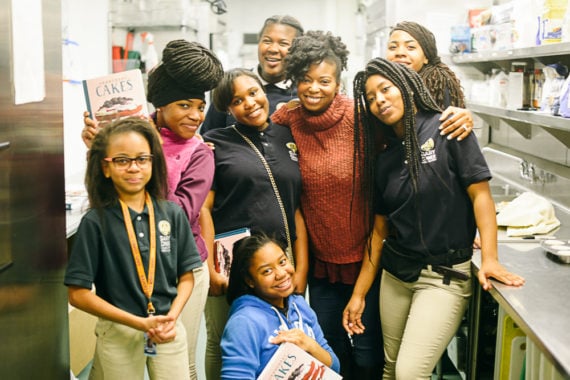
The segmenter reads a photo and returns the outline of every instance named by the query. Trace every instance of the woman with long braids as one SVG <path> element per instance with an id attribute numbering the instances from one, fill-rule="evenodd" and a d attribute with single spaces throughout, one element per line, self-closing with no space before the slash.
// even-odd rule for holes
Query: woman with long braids
<path id="1" fill-rule="evenodd" d="M 384 379 L 429 379 L 436 364 L 459 325 L 471 294 L 470 269 L 473 239 L 478 228 L 481 238 L 481 267 L 477 277 L 484 290 L 491 288 L 490 277 L 512 286 L 523 286 L 524 279 L 506 270 L 498 261 L 495 210 L 488 183 L 491 176 L 474 135 L 470 135 L 462 143 L 442 137 L 438 130 L 440 110 L 417 73 L 405 66 L 378 57 L 368 63 L 365 70 L 358 73 L 354 81 L 355 119 L 363 128 L 355 128 L 355 139 L 365 145 L 364 160 L 360 162 L 365 199 L 369 203 L 365 209 L 375 223 L 369 241 L 369 258 L 365 259 L 343 322 L 347 331 L 354 334 L 362 333 L 365 327 L 360 317 L 365 297 L 380 266 L 383 270 L 380 289 L 380 308 L 385 356 Z"/>
<path id="2" fill-rule="evenodd" d="M 449 133 L 450 138 L 457 137 L 459 141 L 468 136 L 474 126 L 470 111 L 466 110 L 463 91 L 459 80 L 452 70 L 442 61 L 438 54 L 435 36 L 426 27 L 414 22 L 404 21 L 397 24 L 391 29 L 386 54 L 386 59 L 403 64 L 417 72 L 420 76 L 435 102 L 442 110 L 442 124 L 440 128 L 444 134 Z M 447 127 L 451 124 L 461 126 L 454 132 Z"/>

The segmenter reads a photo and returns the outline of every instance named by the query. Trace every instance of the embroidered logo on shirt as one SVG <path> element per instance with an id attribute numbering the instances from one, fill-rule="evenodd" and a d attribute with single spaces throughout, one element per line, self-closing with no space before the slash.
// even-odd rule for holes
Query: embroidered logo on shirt
<path id="1" fill-rule="evenodd" d="M 286 146 L 289 150 L 289 154 L 292 161 L 298 162 L 298 154 L 297 156 L 298 149 L 295 143 L 293 142 L 288 142 L 290 143 L 286 143 Z"/>
<path id="2" fill-rule="evenodd" d="M 170 240 L 171 226 L 169 222 L 165 220 L 161 220 L 158 224 L 158 228 L 161 235 L 159 237 L 160 246 L 161 252 L 166 253 L 170 253 L 171 251 L 171 242 Z"/>
<path id="3" fill-rule="evenodd" d="M 159 220 L 158 226 L 159 230 L 162 235 L 166 236 L 170 235 L 171 230 L 171 226 L 169 222 L 165 220 L 161 220 L 160 222 Z"/>
<path id="4" fill-rule="evenodd" d="M 435 152 L 435 143 L 433 139 L 434 138 L 429 138 L 425 143 L 421 145 L 420 150 L 421 148 L 421 160 L 422 164 L 425 164 L 437 161 L 437 158 Z"/>

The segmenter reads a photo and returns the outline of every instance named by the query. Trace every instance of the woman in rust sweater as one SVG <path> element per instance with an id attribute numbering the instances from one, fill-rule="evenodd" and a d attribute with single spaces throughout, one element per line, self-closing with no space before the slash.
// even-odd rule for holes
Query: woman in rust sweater
<path id="1" fill-rule="evenodd" d="M 347 335 L 341 323 L 343 310 L 351 296 L 354 284 L 358 276 L 366 246 L 367 232 L 362 214 L 363 200 L 353 158 L 354 141 L 353 134 L 354 129 L 353 100 L 339 93 L 341 71 L 346 68 L 348 51 L 340 38 L 320 31 L 310 31 L 306 35 L 295 39 L 286 59 L 287 75 L 297 86 L 299 99 L 291 102 L 277 110 L 271 117 L 273 122 L 290 127 L 298 148 L 302 182 L 301 207 L 308 231 L 310 258 L 309 288 L 310 302 L 318 317 L 326 338 L 341 362 L 341 374 L 344 379 L 376 379 L 381 374 L 383 353 L 378 308 L 378 283 L 366 297 L 367 307 L 362 318 L 368 321 L 365 334 L 354 336 L 354 342 Z"/>

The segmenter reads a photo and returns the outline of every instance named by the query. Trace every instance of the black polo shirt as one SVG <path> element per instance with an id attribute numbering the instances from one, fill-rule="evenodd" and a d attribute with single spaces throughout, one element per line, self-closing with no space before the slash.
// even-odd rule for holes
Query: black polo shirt
<path id="1" fill-rule="evenodd" d="M 266 170 L 257 154 L 231 126 L 210 131 L 204 135 L 204 140 L 215 144 L 215 174 L 212 189 L 216 191 L 212 215 L 217 234 L 248 226 L 254 231 L 259 230 L 272 235 L 287 243 L 282 214 Z M 286 212 L 292 241 L 296 240 L 294 213 L 299 206 L 301 189 L 301 177 L 298 165 L 297 150 L 289 128 L 271 123 L 262 133 L 249 126 L 237 124 L 238 130 L 253 142 L 268 162 L 280 193 Z"/>
<path id="2" fill-rule="evenodd" d="M 95 285 L 97 295 L 119 308 L 142 317 L 147 316 L 147 301 L 140 284 L 130 246 L 120 205 L 118 204 L 101 210 L 90 209 L 82 219 L 75 237 L 64 280 L 66 286 L 72 285 L 90 289 Z M 161 315 L 167 314 L 177 293 L 178 278 L 183 274 L 201 266 L 201 262 L 186 215 L 178 205 L 168 201 L 157 202 L 153 199 L 157 238 L 156 247 L 157 251 L 155 281 L 152 301 L 157 313 Z M 143 212 L 139 214 L 129 209 L 140 252 L 142 257 L 146 275 L 148 276 L 149 244 L 149 216 L 146 206 Z"/>
<path id="3" fill-rule="evenodd" d="M 466 189 L 469 185 L 491 179 L 491 174 L 478 144 L 476 137 L 472 134 L 462 141 L 449 140 L 438 131 L 440 114 L 426 114 L 419 111 L 416 116 L 416 125 L 421 154 L 418 195 L 412 196 L 412 185 L 405 156 L 403 141 L 396 139 L 390 140 L 388 149 L 377 156 L 375 182 L 376 214 L 386 215 L 395 234 L 389 238 L 396 239 L 400 245 L 411 251 L 422 253 L 441 254 L 450 249 L 468 248 L 472 245 L 476 230 L 473 206 Z"/>

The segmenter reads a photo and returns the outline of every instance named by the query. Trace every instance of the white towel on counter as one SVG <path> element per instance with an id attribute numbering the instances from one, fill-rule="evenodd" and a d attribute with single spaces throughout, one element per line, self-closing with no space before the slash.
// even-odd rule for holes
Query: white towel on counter
<path id="1" fill-rule="evenodd" d="M 556 218 L 553 205 L 545 198 L 531 192 L 524 192 L 512 201 L 497 214 L 497 225 L 507 227 L 507 236 L 520 236 L 540 234 L 545 234 L 560 226 L 560 221 Z"/>

